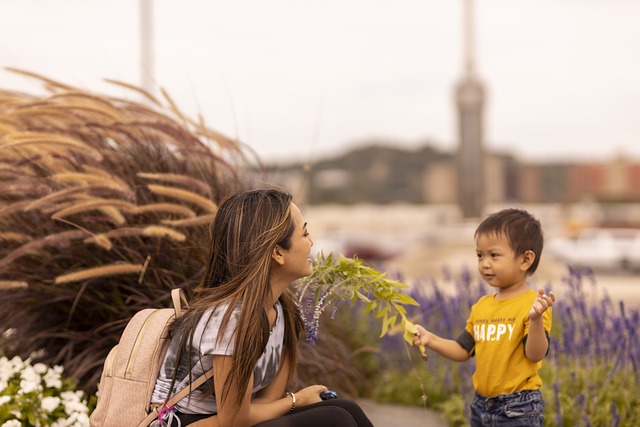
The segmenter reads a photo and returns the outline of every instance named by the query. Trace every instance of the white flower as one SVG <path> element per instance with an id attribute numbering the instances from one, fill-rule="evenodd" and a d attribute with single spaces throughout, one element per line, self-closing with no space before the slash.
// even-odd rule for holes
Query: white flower
<path id="1" fill-rule="evenodd" d="M 47 413 L 51 413 L 56 409 L 57 409 L 61 402 L 60 398 L 56 396 L 50 396 L 42 398 L 40 403 L 42 410 L 46 412 Z"/>
<path id="2" fill-rule="evenodd" d="M 7 381 L 17 372 L 14 368 L 14 364 L 5 357 L 0 357 L 0 381 Z"/>
<path id="3" fill-rule="evenodd" d="M 89 419 L 88 410 L 87 410 L 82 413 L 78 414 L 77 413 L 77 417 L 75 425 L 78 427 L 82 427 L 89 426 Z"/>
<path id="4" fill-rule="evenodd" d="M 37 364 L 33 365 L 34 370 L 39 374 L 42 375 L 47 372 L 48 368 L 49 370 L 48 366 L 43 363 L 35 363 Z"/>
<path id="5" fill-rule="evenodd" d="M 1 425 L 0 427 L 21 427 L 22 425 L 20 421 L 16 420 L 9 420 Z"/>
<path id="6" fill-rule="evenodd" d="M 6 403 L 10 402 L 11 398 L 11 396 L 0 396 L 0 406 L 4 405 Z"/>
<path id="7" fill-rule="evenodd" d="M 76 391 L 66 391 L 61 393 L 60 395 L 63 401 L 65 407 L 65 411 L 68 415 L 72 415 L 75 413 L 88 413 L 88 409 L 86 405 L 82 400 L 84 393 L 80 390 Z"/>
<path id="8" fill-rule="evenodd" d="M 88 414 L 73 413 L 66 419 L 58 419 L 56 422 L 52 423 L 50 427 L 89 427 L 89 418 Z"/>
<path id="9" fill-rule="evenodd" d="M 26 380 L 22 380 L 20 383 L 20 389 L 18 393 L 20 395 L 29 393 L 33 392 L 37 392 L 41 390 L 41 385 L 38 383 L 31 381 Z"/>
<path id="10" fill-rule="evenodd" d="M 26 365 L 30 364 L 30 360 L 28 359 L 24 362 L 19 356 L 15 356 L 10 361 L 13 366 L 13 373 L 19 372 L 23 370 Z"/>
<path id="11" fill-rule="evenodd" d="M 64 369 L 60 366 L 56 366 L 49 369 L 44 376 L 44 380 L 46 387 L 51 388 L 55 388 L 57 389 L 62 387 L 61 375 Z"/>
<path id="12" fill-rule="evenodd" d="M 79 427 L 84 427 L 89 425 L 89 418 L 87 414 L 86 414 L 75 413 L 70 415 L 70 416 L 67 420 L 67 424 L 68 426 Z"/>
<path id="13" fill-rule="evenodd" d="M 20 377 L 24 380 L 34 382 L 41 382 L 42 379 L 39 373 L 35 370 L 33 366 L 28 365 L 26 366 L 25 366 L 20 375 Z"/>
<path id="14" fill-rule="evenodd" d="M 37 392 L 42 390 L 42 386 L 41 383 L 42 379 L 32 366 L 28 365 L 24 367 L 21 373 L 20 394 L 24 394 L 32 392 Z"/>
<path id="15" fill-rule="evenodd" d="M 8 385 L 8 382 L 6 380 L 0 379 L 0 393 L 4 391 Z"/>

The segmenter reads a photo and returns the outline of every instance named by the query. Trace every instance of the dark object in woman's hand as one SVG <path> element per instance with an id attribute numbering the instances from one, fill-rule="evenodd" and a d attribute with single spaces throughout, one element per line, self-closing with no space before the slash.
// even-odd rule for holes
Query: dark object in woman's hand
<path id="1" fill-rule="evenodd" d="M 334 391 L 330 390 L 319 393 L 322 400 L 336 399 L 338 398 L 338 394 Z"/>

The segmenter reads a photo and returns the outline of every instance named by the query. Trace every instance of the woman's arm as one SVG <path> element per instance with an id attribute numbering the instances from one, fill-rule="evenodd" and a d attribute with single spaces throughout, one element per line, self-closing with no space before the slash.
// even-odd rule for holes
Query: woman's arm
<path id="1" fill-rule="evenodd" d="M 284 396 L 285 394 L 290 368 L 289 360 L 283 355 L 282 359 L 283 361 L 280 369 L 273 381 L 268 385 L 257 393 L 252 402 L 255 404 L 260 404 L 272 402 Z"/>
<path id="2" fill-rule="evenodd" d="M 238 394 L 237 384 L 233 384 L 228 394 L 223 397 L 223 386 L 231 371 L 232 358 L 228 356 L 214 356 L 214 385 L 217 398 L 218 415 L 190 424 L 196 427 L 248 427 L 264 421 L 286 415 L 292 409 L 293 397 L 284 394 L 289 366 L 284 366 L 277 375 L 273 382 L 260 393 L 259 398 L 252 401 L 253 377 L 251 377 L 247 390 L 243 397 L 240 409 L 236 412 L 234 408 L 233 396 Z M 319 394 L 327 388 L 321 385 L 312 385 L 295 392 L 296 401 L 295 408 L 321 401 Z"/>

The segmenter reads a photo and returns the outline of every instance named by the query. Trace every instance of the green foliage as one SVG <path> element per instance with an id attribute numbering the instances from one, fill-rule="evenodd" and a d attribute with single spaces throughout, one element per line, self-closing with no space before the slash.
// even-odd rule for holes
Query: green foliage
<path id="1" fill-rule="evenodd" d="M 543 382 L 548 385 L 542 389 L 544 398 L 546 403 L 545 414 L 553 425 L 587 425 L 586 420 L 592 425 L 612 425 L 616 417 L 612 412 L 613 404 L 617 415 L 622 421 L 619 425 L 629 425 L 630 420 L 640 420 L 640 388 L 633 370 L 625 370 L 613 373 L 614 369 L 614 363 L 603 360 L 591 366 L 580 366 L 584 360 L 577 360 L 572 356 L 570 361 L 565 355 L 566 367 L 556 371 L 551 364 L 544 365 L 540 372 Z"/>
<path id="2" fill-rule="evenodd" d="M 450 427 L 459 427 L 468 426 L 469 422 L 468 418 L 465 414 L 465 407 L 466 403 L 460 394 L 453 394 L 447 399 L 434 405 L 434 408 L 442 414 L 443 418 L 447 420 Z"/>
<path id="3" fill-rule="evenodd" d="M 386 273 L 381 272 L 369 265 L 363 260 L 356 258 L 348 258 L 341 254 L 336 255 L 332 253 L 326 255 L 320 253 L 315 256 L 313 273 L 309 276 L 301 279 L 295 286 L 300 306 L 305 301 L 315 307 L 315 317 L 329 306 L 346 302 L 352 306 L 359 302 L 365 304 L 365 313 L 371 312 L 376 319 L 380 319 L 381 325 L 380 337 L 384 336 L 402 320 L 406 318 L 406 305 L 419 305 L 414 299 L 400 290 L 408 289 L 407 285 L 388 277 Z"/>
<path id="4" fill-rule="evenodd" d="M 402 292 L 407 286 L 379 271 L 362 260 L 331 253 L 327 255 L 320 253 L 315 256 L 313 273 L 294 284 L 296 301 L 304 322 L 307 334 L 306 339 L 311 345 L 300 345 L 301 384 L 320 381 L 339 391 L 342 395 L 355 397 L 366 392 L 370 384 L 369 378 L 376 375 L 379 368 L 376 358 L 376 336 L 371 336 L 371 321 L 381 324 L 381 336 L 387 335 L 406 314 L 406 305 L 416 305 L 417 301 Z M 349 310 L 337 310 L 345 306 L 352 308 L 358 307 L 363 316 L 349 318 Z M 319 334 L 321 319 L 326 318 L 325 310 L 332 306 L 330 317 Z"/>
<path id="5" fill-rule="evenodd" d="M 401 370 L 396 367 L 391 366 L 379 373 L 375 386 L 371 389 L 369 397 L 380 402 L 418 406 L 422 404 L 422 391 L 420 386 L 422 379 L 415 376 L 411 371 Z M 429 403 L 431 403 L 431 395 L 427 395 Z"/>

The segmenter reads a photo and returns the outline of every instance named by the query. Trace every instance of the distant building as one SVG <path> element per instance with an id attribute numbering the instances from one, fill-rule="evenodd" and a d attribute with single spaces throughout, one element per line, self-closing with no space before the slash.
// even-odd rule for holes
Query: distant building
<path id="1" fill-rule="evenodd" d="M 423 199 L 425 203 L 434 204 L 457 204 L 458 200 L 457 195 L 457 179 L 456 172 L 451 160 L 445 161 L 435 162 L 425 169 L 423 176 Z"/>
<path id="2" fill-rule="evenodd" d="M 308 165 L 298 164 L 268 167 L 267 177 L 263 179 L 272 184 L 279 185 L 291 191 L 298 202 L 316 205 L 337 203 L 342 204 L 370 203 L 375 204 L 409 203 L 414 204 L 445 204 L 462 206 L 464 201 L 459 199 L 459 180 L 456 155 L 439 151 L 428 145 L 417 150 L 401 150 L 392 140 L 384 144 L 377 140 L 376 145 L 359 148 L 341 155 Z M 488 152 L 484 156 L 482 193 L 486 204 L 527 204 L 554 203 L 569 204 L 587 201 L 613 203 L 640 203 L 640 162 L 625 158 L 605 159 L 601 162 L 564 162 L 526 163 L 509 154 Z M 477 217 L 486 214 L 483 207 Z"/>

